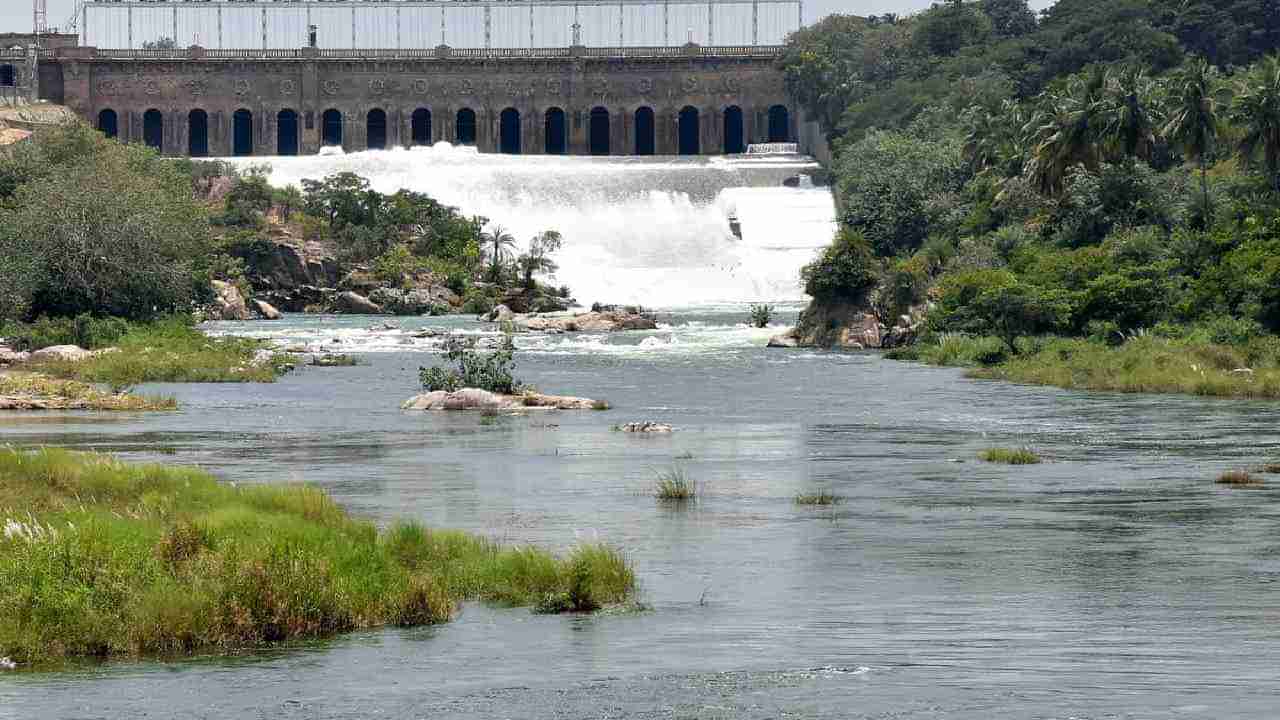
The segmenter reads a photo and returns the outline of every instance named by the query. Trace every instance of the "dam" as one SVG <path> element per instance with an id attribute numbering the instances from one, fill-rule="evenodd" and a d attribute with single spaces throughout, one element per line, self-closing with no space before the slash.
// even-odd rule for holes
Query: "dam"
<path id="1" fill-rule="evenodd" d="M 0 50 L 0 77 L 39 83 L 38 96 L 67 106 L 110 137 L 147 144 L 170 156 L 279 156 L 317 154 L 323 146 L 350 152 L 448 143 L 476 147 L 480 152 L 528 155 L 734 155 L 757 143 L 797 143 L 805 121 L 777 68 L 782 38 L 799 23 L 770 20 L 769 11 L 793 13 L 797 0 L 725 0 L 678 4 L 664 0 L 533 0 L 526 2 L 359 1 L 316 2 L 147 2 L 84 2 L 80 12 L 83 31 L 75 43 Z M 687 34 L 672 30 L 688 21 Z"/>

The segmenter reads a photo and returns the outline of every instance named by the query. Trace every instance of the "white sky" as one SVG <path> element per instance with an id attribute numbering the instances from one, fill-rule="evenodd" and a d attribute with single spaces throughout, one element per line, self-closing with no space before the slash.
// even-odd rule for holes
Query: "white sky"
<path id="1" fill-rule="evenodd" d="M 805 18 L 807 23 L 831 13 L 839 12 L 860 14 L 893 12 L 904 14 L 925 8 L 932 4 L 932 0 L 805 0 Z M 0 0 L 0 32 L 29 32 L 32 28 L 32 0 Z M 76 5 L 75 0 L 47 0 L 50 25 L 63 27 L 71 17 Z M 1053 0 L 1031 0 L 1031 6 L 1036 10 L 1052 4 Z"/>

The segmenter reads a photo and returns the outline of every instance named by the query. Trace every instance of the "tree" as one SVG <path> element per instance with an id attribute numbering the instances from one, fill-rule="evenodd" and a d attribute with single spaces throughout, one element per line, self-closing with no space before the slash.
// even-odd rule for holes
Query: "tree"
<path id="1" fill-rule="evenodd" d="M 982 12 L 990 21 L 994 35 L 1000 39 L 1016 38 L 1029 34 L 1035 30 L 1037 26 L 1036 18 L 1025 0 L 981 0 L 979 7 Z"/>
<path id="2" fill-rule="evenodd" d="M 163 36 L 158 39 L 153 41 L 144 41 L 142 44 L 142 49 L 147 50 L 169 50 L 177 48 L 177 42 L 173 37 Z"/>
<path id="3" fill-rule="evenodd" d="M 1220 109 L 1216 94 L 1216 72 L 1210 64 L 1203 59 L 1197 58 L 1188 64 L 1169 84 L 1171 109 L 1169 117 L 1162 130 L 1164 136 L 1181 148 L 1186 157 L 1197 162 L 1200 172 L 1201 192 L 1205 207 L 1210 208 L 1207 175 L 1207 160 L 1213 152 L 1218 133 L 1220 118 Z"/>
<path id="4" fill-rule="evenodd" d="M 1158 109 L 1154 97 L 1154 86 L 1140 67 L 1132 65 L 1106 73 L 1105 124 L 1101 131 L 1103 143 L 1112 156 L 1150 160 L 1154 154 L 1159 124 L 1157 114 Z"/>
<path id="5" fill-rule="evenodd" d="M 47 314 L 51 316 L 104 315 L 143 319 L 177 311 L 188 311 L 208 296 L 208 279 L 200 270 L 212 248 L 205 211 L 192 197 L 190 177 L 149 149 L 105 141 L 89 147 L 90 153 L 52 168 L 49 174 L 18 185 L 0 213 L 0 294 L 4 301 L 0 314 L 13 317 Z M 82 129 L 62 128 L 46 131 L 50 147 L 63 146 Z M 46 141 L 37 134 L 36 145 Z"/>
<path id="6" fill-rule="evenodd" d="M 1276 189 L 1280 191 L 1280 56 L 1270 55 L 1259 62 L 1238 85 L 1232 108 L 1232 118 L 1242 131 L 1236 150 L 1245 168 L 1255 167 L 1260 153 L 1268 182 Z"/>
<path id="7" fill-rule="evenodd" d="M 878 266 L 867 240 L 861 233 L 845 229 L 839 232 L 832 243 L 818 258 L 803 268 L 801 274 L 805 287 L 805 292 L 817 301 L 860 303 L 864 301 L 868 292 L 879 282 Z"/>
<path id="8" fill-rule="evenodd" d="M 1100 163 L 1099 142 L 1105 126 L 1105 73 L 1096 67 L 1084 77 L 1074 76 L 1068 82 L 1065 92 L 1047 93 L 1042 97 L 1041 107 L 1028 123 L 1029 133 L 1035 140 L 1026 172 L 1040 191 L 1046 194 L 1061 193 L 1068 169 L 1080 164 L 1093 171 Z"/>
<path id="9" fill-rule="evenodd" d="M 488 255 L 490 266 L 489 270 L 491 282 L 501 284 L 505 261 L 510 258 L 516 243 L 516 238 L 500 225 L 494 224 L 481 235 L 481 242 Z"/>
<path id="10" fill-rule="evenodd" d="M 332 229 L 347 225 L 356 225 L 367 224 L 372 219 L 372 208 L 368 207 L 370 189 L 368 180 L 354 173 L 342 172 L 325 178 L 319 181 L 306 179 L 302 180 L 302 186 L 305 197 L 304 204 L 306 210 L 309 214 L 325 218 Z"/>
<path id="11" fill-rule="evenodd" d="M 1019 353 L 1016 342 L 1018 338 L 1052 330 L 1061 324 L 1061 320 L 1068 306 L 1059 292 L 1043 290 L 1016 282 L 1011 284 L 994 287 L 979 294 L 970 309 L 973 314 L 985 322 L 987 331 L 1001 339 L 1012 354 Z"/>
<path id="12" fill-rule="evenodd" d="M 536 287 L 532 276 L 536 272 L 554 273 L 558 269 L 558 265 L 549 256 L 561 248 L 563 239 L 560 233 L 552 230 L 540 233 L 531 240 L 528 252 L 520 256 L 518 262 L 523 278 L 523 286 L 529 289 Z"/>

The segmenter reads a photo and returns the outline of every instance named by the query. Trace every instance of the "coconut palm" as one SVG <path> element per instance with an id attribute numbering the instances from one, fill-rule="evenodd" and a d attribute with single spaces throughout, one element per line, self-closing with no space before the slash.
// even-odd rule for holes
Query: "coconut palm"
<path id="1" fill-rule="evenodd" d="M 966 130 L 963 151 L 973 173 L 982 173 L 995 169 L 1003 176 L 1011 176 L 1021 172 L 1023 139 L 1022 133 L 1025 122 L 1025 114 L 1020 104 L 1011 100 L 1005 100 L 999 110 L 992 112 L 986 108 L 976 105 L 963 112 L 962 119 Z"/>
<path id="2" fill-rule="evenodd" d="M 1045 194 L 1057 194 L 1062 189 L 1068 170 L 1080 164 L 1089 169 L 1096 169 L 1100 162 L 1100 141 L 1104 134 L 1106 120 L 1105 73 L 1096 68 L 1085 77 L 1072 77 L 1065 93 L 1047 93 L 1042 96 L 1040 109 L 1033 114 L 1023 131 L 1034 142 L 1026 171 L 1036 186 Z"/>
<path id="3" fill-rule="evenodd" d="M 1108 73 L 1106 80 L 1106 117 L 1101 139 L 1113 156 L 1135 157 L 1150 161 L 1155 147 L 1159 123 L 1157 117 L 1158 108 L 1154 96 L 1154 86 L 1141 68 L 1131 67 Z"/>
<path id="4" fill-rule="evenodd" d="M 1162 130 L 1163 135 L 1181 148 L 1186 158 L 1197 161 L 1200 171 L 1202 196 L 1208 208 L 1207 162 L 1214 150 L 1219 128 L 1221 108 L 1215 93 L 1217 78 L 1215 68 L 1203 59 L 1196 59 L 1186 66 L 1180 74 L 1174 78 L 1170 86 L 1170 114 Z"/>
<path id="5" fill-rule="evenodd" d="M 1267 177 L 1274 187 L 1280 190 L 1280 58 L 1273 55 L 1261 60 L 1245 77 L 1239 84 L 1232 106 L 1232 118 L 1243 131 L 1237 145 L 1238 154 L 1245 168 L 1254 166 L 1260 153 Z"/>
<path id="6" fill-rule="evenodd" d="M 482 246 L 486 248 L 489 255 L 491 280 L 496 283 L 501 283 L 503 264 L 512 257 L 516 243 L 516 238 L 500 225 L 494 224 L 486 231 L 481 234 Z"/>

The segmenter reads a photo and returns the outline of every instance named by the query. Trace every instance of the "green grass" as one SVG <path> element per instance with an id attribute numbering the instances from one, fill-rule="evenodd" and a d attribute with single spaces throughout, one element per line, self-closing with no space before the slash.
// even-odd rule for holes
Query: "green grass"
<path id="1" fill-rule="evenodd" d="M 1034 452 L 1028 448 L 1002 448 L 994 447 L 983 451 L 980 455 L 981 459 L 990 463 L 1013 465 L 1025 465 L 1038 464 L 1042 462 L 1041 458 Z"/>
<path id="2" fill-rule="evenodd" d="M 655 495 L 657 499 L 665 501 L 682 502 L 695 499 L 697 494 L 696 488 L 686 475 L 682 469 L 674 468 L 669 471 L 660 472 L 655 481 Z"/>
<path id="3" fill-rule="evenodd" d="M 1087 390 L 1132 393 L 1168 393 L 1249 399 L 1280 399 L 1280 342 L 1270 337 L 1236 345 L 1142 335 L 1115 347 L 1095 340 L 1055 338 L 1023 339 L 1018 355 L 1012 355 L 993 338 L 974 338 L 951 334 L 889 353 L 890 358 L 970 368 L 969 377 Z"/>
<path id="4" fill-rule="evenodd" d="M 1239 469 L 1225 471 L 1220 474 L 1216 480 L 1216 484 L 1238 487 L 1259 487 L 1263 485 L 1263 481 L 1247 470 Z"/>
<path id="5" fill-rule="evenodd" d="M 184 318 L 172 318 L 145 325 L 134 325 L 113 344 L 120 352 L 110 352 L 79 362 L 47 362 L 32 367 L 53 376 L 107 385 L 115 389 L 126 388 L 145 382 L 273 382 L 287 365 L 283 356 L 275 355 L 267 362 L 254 364 L 255 355 L 266 346 L 262 341 L 242 338 L 211 338 L 188 324 Z"/>
<path id="6" fill-rule="evenodd" d="M 0 653 L 25 666 L 54 667 L 67 658 L 227 652 L 387 625 L 420 625 L 447 621 L 465 600 L 583 612 L 629 600 L 635 591 L 635 577 L 626 559 L 613 548 L 588 544 L 561 558 L 531 547 L 507 547 L 474 535 L 401 523 L 381 532 L 371 523 L 351 518 L 321 490 L 303 486 L 231 487 L 196 469 L 122 463 L 107 456 L 46 449 L 26 452 L 0 449 L 0 629 Z"/>
<path id="7" fill-rule="evenodd" d="M 814 493 L 797 495 L 794 499 L 795 504 L 803 506 L 831 506 L 836 505 L 843 501 L 843 498 L 828 491 L 819 491 Z"/>
<path id="8" fill-rule="evenodd" d="M 307 363 L 309 366 L 322 367 L 351 367 L 360 365 L 361 361 L 358 357 L 348 354 L 325 354 L 321 355 L 312 355 Z"/>
<path id="9" fill-rule="evenodd" d="M 172 397 L 141 396 L 128 393 L 107 393 L 92 385 L 72 380 L 58 379 L 35 373 L 15 372 L 0 375 L 0 406 L 9 409 L 23 409 L 133 411 L 174 410 L 178 405 Z"/>

